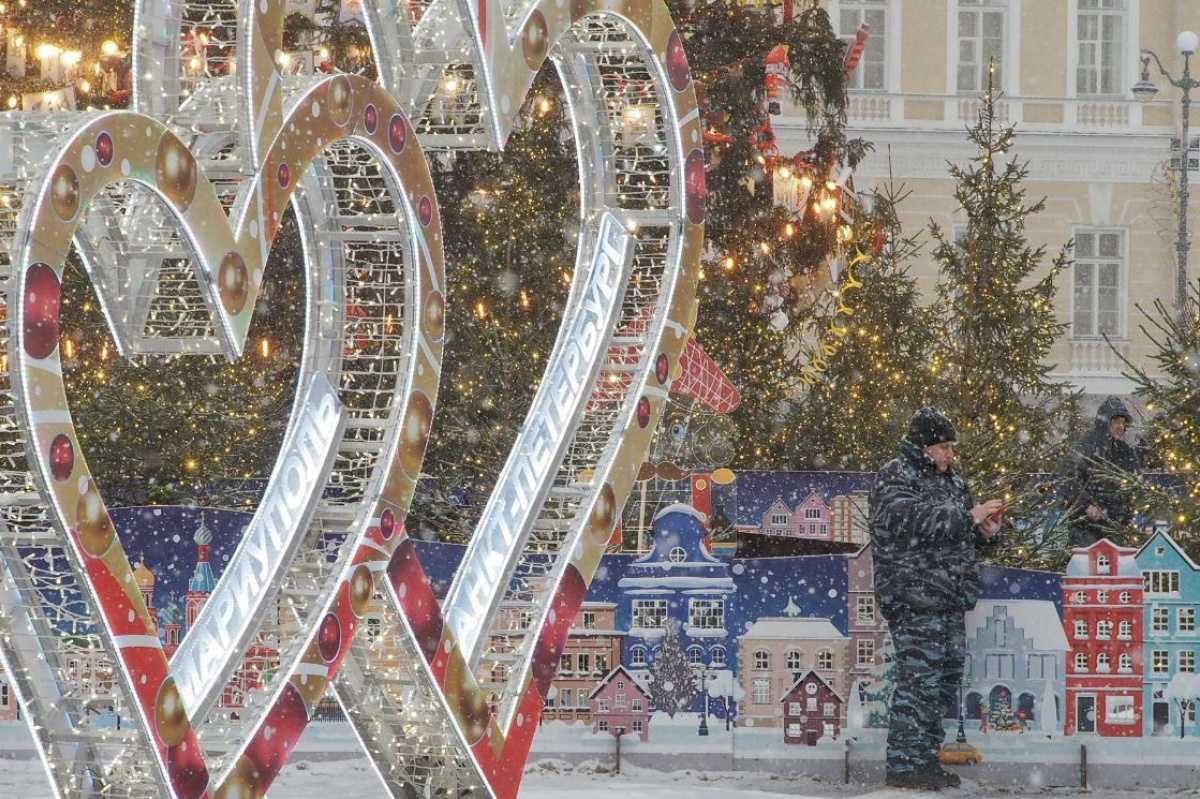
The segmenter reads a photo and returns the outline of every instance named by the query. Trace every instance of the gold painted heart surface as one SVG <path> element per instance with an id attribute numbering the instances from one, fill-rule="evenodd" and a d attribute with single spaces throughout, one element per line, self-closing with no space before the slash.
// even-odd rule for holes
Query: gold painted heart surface
<path id="1" fill-rule="evenodd" d="M 279 494 L 274 519 L 269 504 L 260 507 L 258 536 L 253 522 L 190 638 L 169 666 L 103 501 L 78 447 L 66 398 L 58 352 L 60 275 L 73 233 L 94 195 L 110 184 L 127 180 L 147 188 L 166 205 L 193 246 L 199 279 L 230 349 L 241 350 L 279 218 L 307 169 L 333 144 L 350 139 L 375 156 L 396 188 L 409 239 L 408 353 L 391 412 L 392 429 L 375 470 L 376 491 L 358 511 L 359 523 L 347 542 L 336 582 L 314 614 L 307 645 L 297 647 L 242 758 L 259 758 L 256 782 L 264 790 L 303 728 L 285 725 L 283 717 L 306 720 L 351 642 L 376 579 L 395 545 L 419 469 L 436 393 L 443 329 L 440 227 L 425 160 L 405 118 L 385 91 L 360 79 L 338 76 L 315 86 L 296 103 L 235 212 L 236 225 L 230 226 L 213 189 L 186 146 L 158 122 L 134 113 L 108 113 L 80 127 L 57 155 L 55 167 L 28 211 L 16 248 L 20 258 L 14 292 L 22 299 L 9 322 L 17 345 L 13 368 L 21 417 L 30 430 L 31 461 L 55 522 L 68 537 L 86 589 L 100 612 L 122 682 L 151 741 L 166 784 L 179 796 L 200 796 L 222 787 L 225 778 L 211 782 L 192 725 L 227 680 L 252 625 L 275 596 L 281 570 L 288 566 L 326 480 L 345 414 L 328 379 L 316 372 L 308 382 L 309 398 L 297 404 L 284 454 L 265 495 Z M 206 646 L 238 623 L 229 647 Z M 284 513 L 306 504 L 310 513 Z"/>

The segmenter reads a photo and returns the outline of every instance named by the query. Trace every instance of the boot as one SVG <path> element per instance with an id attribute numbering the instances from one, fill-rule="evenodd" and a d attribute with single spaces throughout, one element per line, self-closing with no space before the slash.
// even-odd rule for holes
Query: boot
<path id="1" fill-rule="evenodd" d="M 932 790 L 939 790 L 946 785 L 941 777 L 931 771 L 896 771 L 888 770 L 886 777 L 885 784 L 890 787 Z"/>

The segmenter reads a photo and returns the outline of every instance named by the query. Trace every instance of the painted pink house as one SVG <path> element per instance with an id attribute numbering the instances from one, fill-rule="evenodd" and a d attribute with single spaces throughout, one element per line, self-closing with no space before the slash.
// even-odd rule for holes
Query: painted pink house
<path id="1" fill-rule="evenodd" d="M 641 741 L 648 741 L 650 711 L 650 701 L 647 693 L 623 666 L 616 666 L 601 682 L 589 697 L 593 723 L 593 734 L 603 733 L 613 735 L 622 729 L 628 734 L 637 734 Z"/>
<path id="2" fill-rule="evenodd" d="M 813 492 L 796 508 L 792 518 L 792 536 L 801 538 L 831 541 L 831 513 L 830 508 L 817 493 Z"/>

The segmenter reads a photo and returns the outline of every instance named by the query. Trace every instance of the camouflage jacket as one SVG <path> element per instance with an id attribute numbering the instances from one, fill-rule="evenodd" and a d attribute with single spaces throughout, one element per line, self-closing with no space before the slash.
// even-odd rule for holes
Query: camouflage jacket
<path id="1" fill-rule="evenodd" d="M 926 612 L 966 611 L 974 606 L 979 596 L 981 581 L 976 549 L 984 539 L 969 513 L 975 502 L 960 473 L 953 469 L 939 474 L 933 461 L 917 446 L 904 439 L 898 455 L 878 472 L 869 497 L 871 537 L 873 547 L 875 592 L 883 615 L 890 622 Z"/>

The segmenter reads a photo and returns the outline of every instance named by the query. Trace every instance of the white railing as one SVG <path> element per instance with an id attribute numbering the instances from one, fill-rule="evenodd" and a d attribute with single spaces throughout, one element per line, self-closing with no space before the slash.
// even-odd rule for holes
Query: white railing
<path id="1" fill-rule="evenodd" d="M 1089 374 L 1120 375 L 1126 367 L 1119 354 L 1128 358 L 1129 340 L 1082 339 L 1069 339 L 1070 361 L 1071 372 L 1075 374 Z"/>

